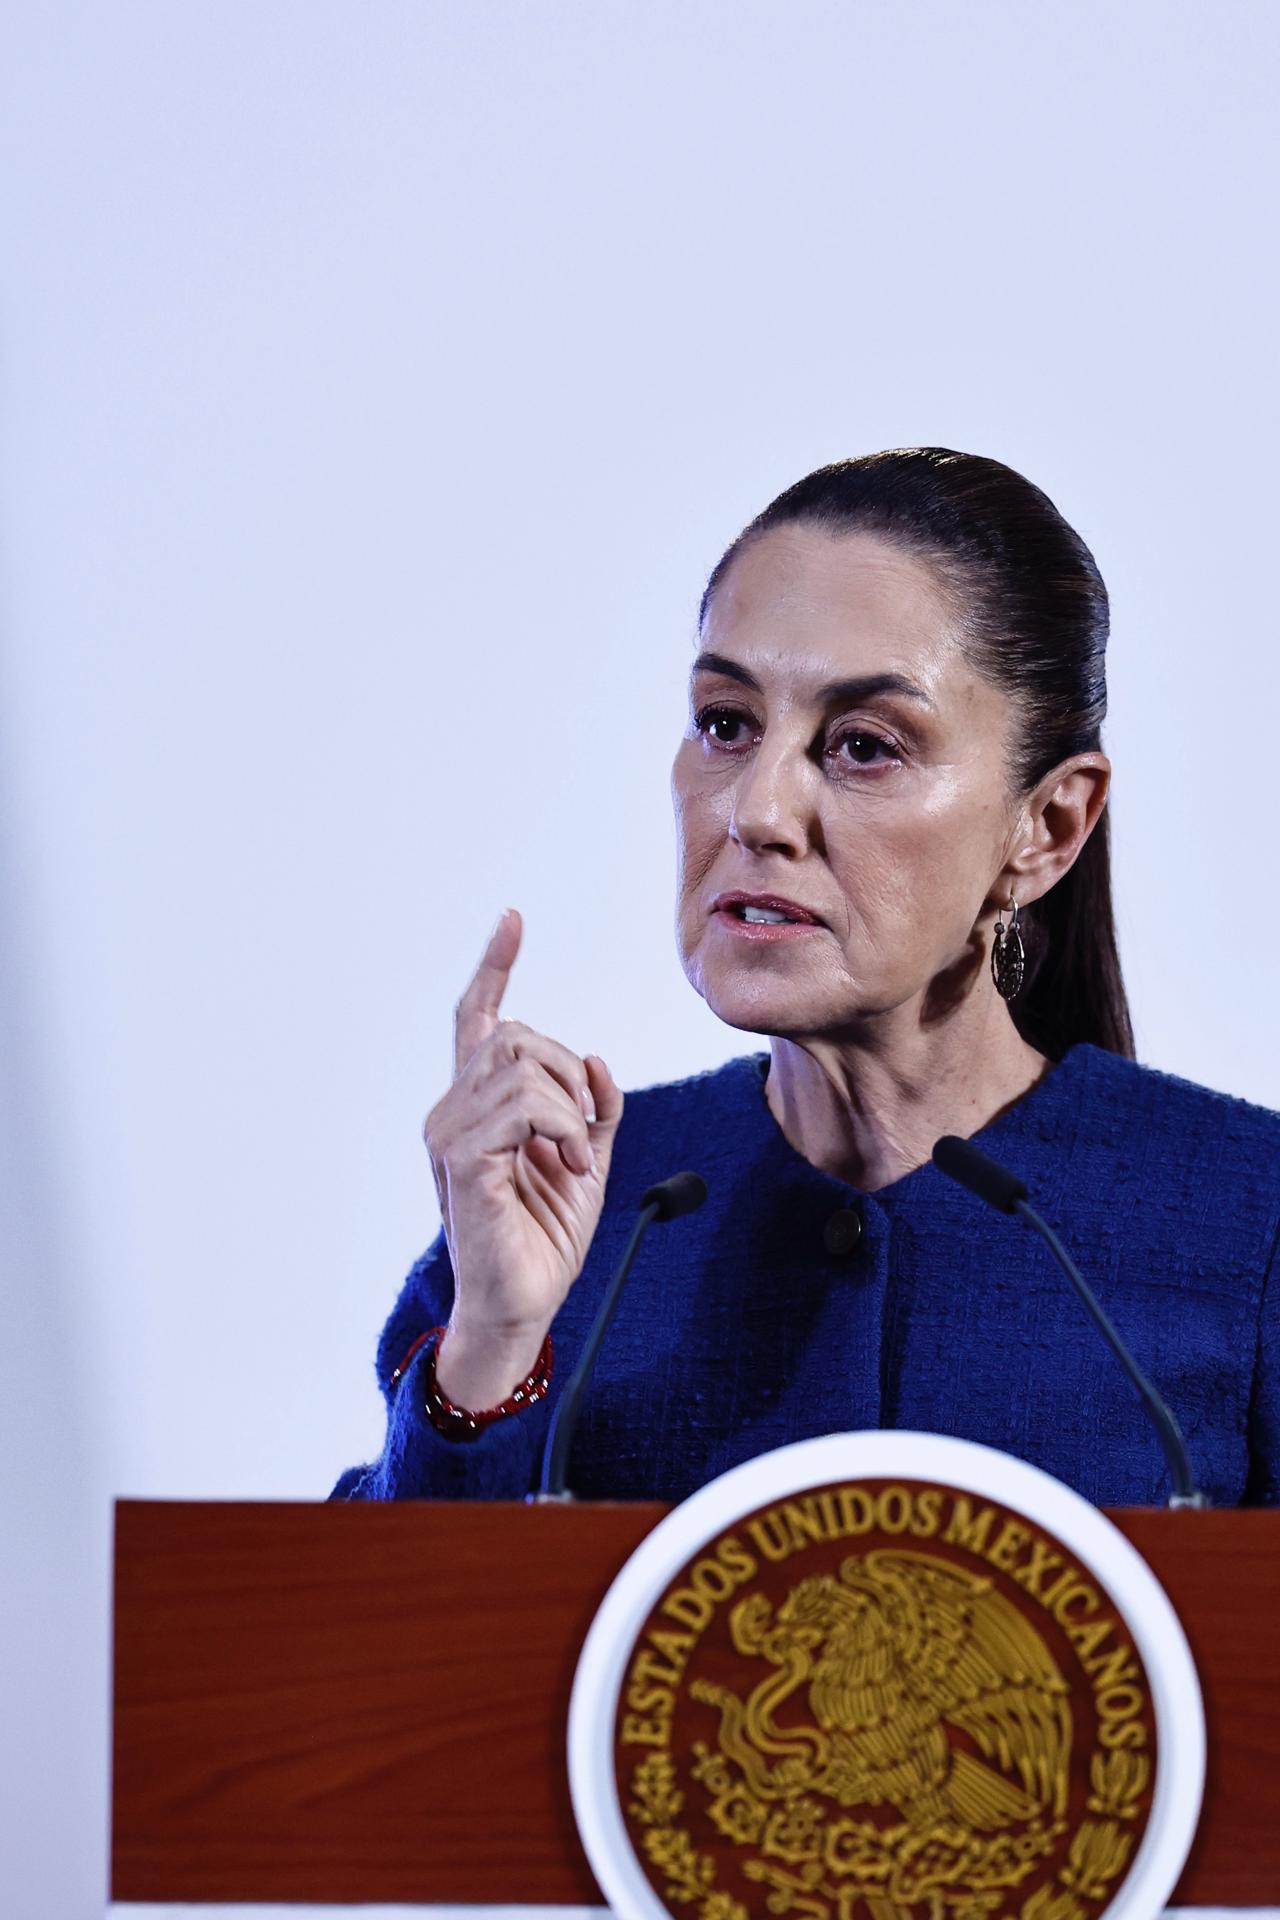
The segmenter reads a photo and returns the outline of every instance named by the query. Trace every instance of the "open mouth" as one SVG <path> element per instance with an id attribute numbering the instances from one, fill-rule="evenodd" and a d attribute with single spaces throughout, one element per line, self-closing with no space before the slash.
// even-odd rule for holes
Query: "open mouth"
<path id="1" fill-rule="evenodd" d="M 822 924 L 815 916 L 797 903 L 773 899 L 754 900 L 746 897 L 729 895 L 717 902 L 716 915 L 734 926 L 766 932 L 784 929 L 794 931 L 818 929 Z"/>
<path id="2" fill-rule="evenodd" d="M 739 903 L 731 906 L 728 910 L 737 918 L 748 924 L 807 924 L 796 917 L 776 909 L 752 906 Z"/>

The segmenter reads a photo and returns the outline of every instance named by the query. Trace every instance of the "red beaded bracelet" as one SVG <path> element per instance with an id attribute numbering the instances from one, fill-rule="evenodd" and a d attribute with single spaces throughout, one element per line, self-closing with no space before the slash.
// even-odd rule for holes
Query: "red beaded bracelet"
<path id="1" fill-rule="evenodd" d="M 428 1342 L 435 1342 L 426 1370 L 426 1411 L 436 1429 L 449 1437 L 462 1438 L 477 1433 L 500 1419 L 543 1397 L 548 1391 L 553 1361 L 553 1352 L 550 1331 L 546 1336 L 532 1370 L 503 1401 L 487 1409 L 476 1411 L 458 1407 L 446 1397 L 436 1382 L 436 1362 L 445 1327 L 436 1327 L 421 1335 L 414 1341 L 391 1376 L 391 1385 L 396 1385 L 421 1347 Z"/>

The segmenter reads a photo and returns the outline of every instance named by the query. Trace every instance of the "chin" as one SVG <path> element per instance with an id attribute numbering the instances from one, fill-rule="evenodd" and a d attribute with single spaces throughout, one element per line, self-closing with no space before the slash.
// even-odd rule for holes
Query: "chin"
<path id="1" fill-rule="evenodd" d="M 756 981 L 709 978 L 696 966 L 685 969 L 692 985 L 715 1016 L 727 1026 L 747 1032 L 780 1037 L 798 1037 L 819 1032 L 841 1023 L 839 1015 L 834 1019 L 826 1017 L 831 1010 L 811 994 L 798 992 L 784 981 L 763 979 Z"/>

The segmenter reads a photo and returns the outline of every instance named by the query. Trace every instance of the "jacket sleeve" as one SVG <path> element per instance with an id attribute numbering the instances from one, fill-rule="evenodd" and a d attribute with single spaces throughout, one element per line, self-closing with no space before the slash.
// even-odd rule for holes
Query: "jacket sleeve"
<path id="1" fill-rule="evenodd" d="M 534 1487 L 549 1419 L 548 1398 L 538 1400 L 467 1438 L 444 1437 L 432 1424 L 425 1408 L 425 1371 L 429 1351 L 421 1348 L 394 1386 L 390 1377 L 418 1336 L 447 1321 L 453 1304 L 453 1276 L 443 1229 L 411 1270 L 379 1341 L 376 1370 L 388 1415 L 383 1451 L 376 1461 L 344 1471 L 328 1497 L 333 1500 L 458 1499 L 521 1499 Z"/>
<path id="2" fill-rule="evenodd" d="M 1244 1505 L 1280 1505 L 1280 1238 L 1278 1234 L 1264 1281 L 1259 1318 L 1257 1348 L 1249 1421 L 1249 1473 Z"/>

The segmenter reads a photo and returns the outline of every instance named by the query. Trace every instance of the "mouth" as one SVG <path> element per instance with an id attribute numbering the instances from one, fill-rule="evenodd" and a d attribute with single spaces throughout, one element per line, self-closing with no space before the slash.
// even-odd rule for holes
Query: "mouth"
<path id="1" fill-rule="evenodd" d="M 824 923 L 810 910 L 799 903 L 780 896 L 730 892 L 718 896 L 713 903 L 712 920 L 739 937 L 768 940 L 792 938 L 821 930 Z"/>

